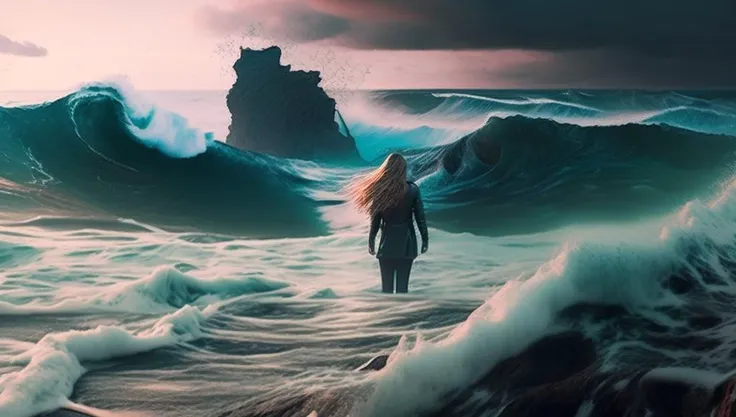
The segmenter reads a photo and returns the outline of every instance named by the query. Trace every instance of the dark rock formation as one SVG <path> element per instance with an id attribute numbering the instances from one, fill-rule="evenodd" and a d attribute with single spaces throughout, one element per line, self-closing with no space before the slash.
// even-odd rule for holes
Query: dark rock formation
<path id="1" fill-rule="evenodd" d="M 494 390 L 505 389 L 522 389 L 562 380 L 587 369 L 598 359 L 593 341 L 578 332 L 571 331 L 545 337 L 531 345 L 520 354 L 502 361 L 492 369 L 493 370 L 477 383 L 484 385 Z"/>
<path id="2" fill-rule="evenodd" d="M 361 161 L 355 143 L 348 131 L 347 136 L 341 134 L 336 115 L 344 126 L 336 107 L 336 103 L 319 85 L 321 78 L 318 71 L 292 71 L 290 65 L 281 65 L 281 50 L 276 45 L 263 50 L 241 49 L 241 55 L 234 65 L 237 79 L 227 96 L 227 103 L 232 119 L 226 143 L 241 149 L 270 154 L 282 157 L 312 160 Z"/>

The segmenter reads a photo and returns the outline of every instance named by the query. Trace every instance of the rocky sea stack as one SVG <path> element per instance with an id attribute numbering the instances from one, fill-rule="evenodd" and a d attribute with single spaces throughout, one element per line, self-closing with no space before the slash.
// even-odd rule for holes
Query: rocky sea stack
<path id="1" fill-rule="evenodd" d="M 290 65 L 281 65 L 281 48 L 273 46 L 262 50 L 241 49 L 241 55 L 234 65 L 237 79 L 227 95 L 227 105 L 232 117 L 227 143 L 241 149 L 270 154 L 281 157 L 311 160 L 361 161 L 354 140 L 350 135 L 341 133 L 337 120 L 341 120 L 341 116 L 336 111 L 336 102 L 320 87 L 321 77 L 319 71 L 292 71 Z"/>

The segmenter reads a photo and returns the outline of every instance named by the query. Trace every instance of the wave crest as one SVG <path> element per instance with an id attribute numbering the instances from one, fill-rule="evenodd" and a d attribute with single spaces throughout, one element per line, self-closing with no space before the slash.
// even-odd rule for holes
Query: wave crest
<path id="1" fill-rule="evenodd" d="M 137 93 L 130 85 L 116 83 L 114 84 L 91 84 L 84 87 L 69 97 L 68 104 L 70 113 L 79 137 L 84 141 L 85 134 L 80 134 L 80 125 L 84 125 L 90 116 L 80 108 L 96 103 L 112 100 L 119 103 L 121 107 L 120 119 L 122 123 L 128 130 L 133 138 L 148 147 L 159 150 L 166 155 L 173 158 L 189 158 L 205 152 L 214 139 L 211 132 L 202 132 L 189 126 L 187 119 L 179 115 L 156 106 Z"/>
<path id="2" fill-rule="evenodd" d="M 124 282 L 101 288 L 75 288 L 72 296 L 62 293 L 61 299 L 49 304 L 29 303 L 18 305 L 0 301 L 0 314 L 8 315 L 54 314 L 71 313 L 118 312 L 149 314 L 168 312 L 190 305 L 205 307 L 245 295 L 276 291 L 288 287 L 287 283 L 267 279 L 257 275 L 240 278 L 199 279 L 170 267 L 166 266 L 158 268 L 149 276 L 129 282 Z"/>

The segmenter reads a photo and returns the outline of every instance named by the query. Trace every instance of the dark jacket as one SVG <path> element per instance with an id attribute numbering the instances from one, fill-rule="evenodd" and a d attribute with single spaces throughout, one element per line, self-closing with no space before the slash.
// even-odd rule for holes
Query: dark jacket
<path id="1" fill-rule="evenodd" d="M 376 213 L 372 216 L 369 237 L 369 247 L 374 248 L 377 233 L 380 227 L 381 237 L 376 255 L 380 258 L 403 259 L 415 259 L 418 255 L 417 240 L 412 217 L 416 219 L 423 244 L 428 244 L 428 234 L 424 209 L 418 186 L 412 182 L 408 182 L 409 186 L 406 194 L 403 199 L 398 205 L 383 212 Z"/>

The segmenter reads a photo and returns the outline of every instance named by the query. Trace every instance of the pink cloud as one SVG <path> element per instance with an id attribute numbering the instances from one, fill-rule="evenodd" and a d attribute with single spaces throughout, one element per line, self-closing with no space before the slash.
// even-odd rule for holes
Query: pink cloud
<path id="1" fill-rule="evenodd" d="M 315 11 L 352 20 L 361 21 L 407 21 L 420 19 L 420 15 L 401 7 L 380 1 L 367 3 L 359 0 L 307 0 L 307 4 Z"/>
<path id="2" fill-rule="evenodd" d="M 4 54 L 29 57 L 42 57 L 47 55 L 48 51 L 44 48 L 29 42 L 22 42 L 14 41 L 7 37 L 0 34 L 0 54 Z"/>
<path id="3" fill-rule="evenodd" d="M 338 35 L 347 29 L 348 22 L 332 15 L 316 13 L 303 1 L 285 0 L 243 0 L 231 2 L 227 7 L 210 5 L 201 9 L 199 15 L 200 23 L 213 32 L 223 34 L 246 31 L 256 28 L 266 37 L 277 38 L 307 42 L 330 38 Z"/>

